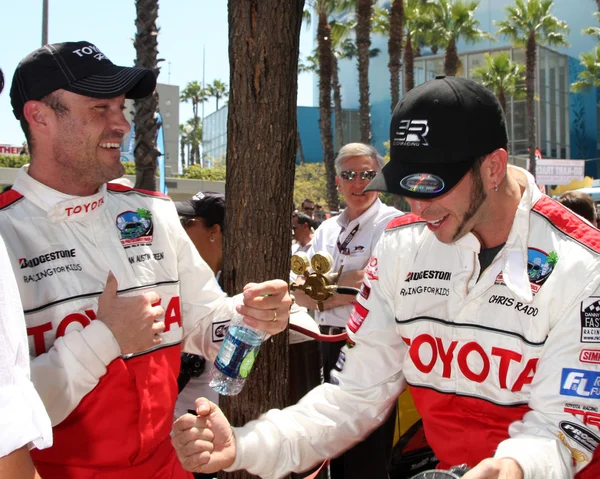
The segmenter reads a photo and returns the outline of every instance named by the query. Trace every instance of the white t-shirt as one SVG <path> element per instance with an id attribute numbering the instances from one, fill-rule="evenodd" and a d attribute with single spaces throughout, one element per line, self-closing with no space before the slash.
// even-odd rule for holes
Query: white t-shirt
<path id="1" fill-rule="evenodd" d="M 18 289 L 4 243 L 0 237 L 0 458 L 26 445 L 40 449 L 52 446 L 52 430 L 50 420 L 43 404 L 30 379 L 30 362 L 25 323 Z"/>
<path id="2" fill-rule="evenodd" d="M 365 268 L 376 243 L 391 219 L 404 213 L 388 205 L 384 205 L 378 198 L 372 206 L 356 219 L 349 221 L 347 208 L 339 215 L 324 221 L 316 231 L 312 241 L 312 247 L 308 254 L 311 259 L 316 252 L 325 251 L 330 253 L 334 260 L 333 272 L 337 272 L 342 264 L 344 265 L 343 272 L 353 271 Z M 323 313 L 315 312 L 315 319 L 318 325 L 345 327 L 352 311 L 352 304 L 324 311 Z"/>

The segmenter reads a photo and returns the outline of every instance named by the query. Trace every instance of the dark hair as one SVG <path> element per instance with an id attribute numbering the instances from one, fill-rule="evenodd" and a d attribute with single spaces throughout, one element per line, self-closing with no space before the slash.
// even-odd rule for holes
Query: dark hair
<path id="1" fill-rule="evenodd" d="M 557 201 L 577 214 L 590 222 L 596 227 L 596 220 L 597 216 L 595 204 L 591 196 L 587 193 L 574 190 L 576 191 L 568 191 L 560 195 L 557 199 Z"/>
<path id="2" fill-rule="evenodd" d="M 59 117 L 65 115 L 69 110 L 67 106 L 62 103 L 61 99 L 62 95 L 60 91 L 55 91 L 38 100 L 50 107 Z M 31 130 L 28 122 L 24 114 L 20 119 L 20 124 L 23 131 L 31 154 L 34 148 L 34 143 L 31 136 Z"/>
<path id="3" fill-rule="evenodd" d="M 294 215 L 297 217 L 298 224 L 302 225 L 304 224 L 308 224 L 310 228 L 314 228 L 315 227 L 315 223 L 313 219 L 308 215 L 304 213 L 300 212 L 298 212 Z"/>

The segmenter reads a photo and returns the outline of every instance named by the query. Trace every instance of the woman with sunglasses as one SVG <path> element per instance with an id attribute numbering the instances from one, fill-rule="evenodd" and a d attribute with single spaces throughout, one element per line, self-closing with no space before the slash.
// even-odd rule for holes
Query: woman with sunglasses
<path id="1" fill-rule="evenodd" d="M 374 246 L 390 220 L 402 213 L 392 207 L 384 205 L 378 198 L 378 192 L 363 192 L 363 190 L 382 168 L 385 162 L 380 154 L 371 146 L 359 143 L 350 143 L 341 148 L 335 161 L 337 188 L 347 207 L 340 214 L 324 221 L 315 232 L 309 257 L 320 251 L 328 251 L 335 261 L 334 271 L 338 271 L 342 264 L 344 268 L 338 284 L 361 288 L 364 271 Z M 362 479 L 367 477 L 371 479 L 388 479 L 387 466 L 390 458 L 393 439 L 395 414 L 391 414 L 389 420 L 364 441 L 331 462 L 331 479 Z M 327 300 L 318 303 L 297 290 L 296 302 L 302 306 L 315 310 L 315 318 L 322 334 L 335 335 L 344 331 L 347 323 L 350 328 L 362 319 L 350 317 L 358 314 L 351 304 L 356 298 L 348 295 L 335 295 Z M 340 351 L 345 342 L 321 342 L 324 377 L 326 382 L 330 382 L 330 370 L 339 368 L 338 359 Z"/>

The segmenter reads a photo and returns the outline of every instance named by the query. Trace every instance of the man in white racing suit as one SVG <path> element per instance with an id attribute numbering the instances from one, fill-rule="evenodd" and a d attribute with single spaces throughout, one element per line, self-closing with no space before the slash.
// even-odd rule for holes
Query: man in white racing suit
<path id="1" fill-rule="evenodd" d="M 469 79 L 441 76 L 410 91 L 396 107 L 391 124 L 391 160 L 367 188 L 405 195 L 413 213 L 393 220 L 376 247 L 348 327 L 351 345 L 343 349 L 344 360 L 335 385 L 325 384 L 313 390 L 295 406 L 270 412 L 232 432 L 219 409 L 204 399 L 197 399 L 197 416 L 182 416 L 175 424 L 173 442 L 185 468 L 198 470 L 245 469 L 264 478 L 275 478 L 341 452 L 362 438 L 383 419 L 399 393 L 409 384 L 429 442 L 444 468 L 465 462 L 471 469 L 464 479 L 562 479 L 576 476 L 600 477 L 600 471 L 588 467 L 600 438 L 600 232 L 555 201 L 540 193 L 531 174 L 507 164 L 507 136 L 503 112 L 492 92 Z"/>
<path id="2" fill-rule="evenodd" d="M 135 190 L 107 182 L 123 175 L 119 145 L 130 128 L 123 114 L 125 98 L 142 98 L 153 93 L 157 79 L 151 70 L 116 66 L 95 46 L 86 41 L 46 45 L 27 56 L 16 69 L 11 90 L 12 106 L 26 133 L 31 152 L 31 164 L 20 171 L 12 189 L 0 197 L 0 228 L 8 249 L 24 309 L 32 361 L 32 380 L 47 410 L 53 426 L 54 447 L 31 452 L 36 466 L 44 479 L 151 479 L 191 478 L 191 474 L 182 469 L 170 443 L 170 433 L 182 350 L 214 359 L 235 307 L 253 325 L 274 334 L 286 328 L 290 300 L 284 280 L 247 285 L 242 295 L 227 299 L 181 226 L 172 200 L 161 194 Z"/>

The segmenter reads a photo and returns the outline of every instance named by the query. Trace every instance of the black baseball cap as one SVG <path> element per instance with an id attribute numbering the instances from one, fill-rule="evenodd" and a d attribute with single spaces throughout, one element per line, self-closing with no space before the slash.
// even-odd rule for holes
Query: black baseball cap
<path id="1" fill-rule="evenodd" d="M 430 199 L 446 194 L 460 181 L 473 165 L 475 160 L 500 148 L 506 148 L 508 140 L 505 118 L 501 106 L 492 92 L 481 84 L 465 78 L 440 75 L 434 79 L 424 83 L 407 93 L 394 109 L 390 127 L 390 160 L 364 190 L 384 191 L 413 198 Z"/>
<path id="2" fill-rule="evenodd" d="M 206 219 L 210 225 L 218 224 L 223 227 L 225 212 L 225 197 L 223 194 L 214 192 L 199 192 L 191 198 L 187 200 L 179 202 L 175 202 L 175 206 L 177 211 L 180 216 L 189 217 L 200 217 Z"/>
<path id="3" fill-rule="evenodd" d="M 85 96 L 103 99 L 113 98 L 124 94 L 131 99 L 144 98 L 152 94 L 156 85 L 156 76 L 152 70 L 138 67 L 124 67 L 115 65 L 92 43 L 86 41 L 47 44 L 26 56 L 17 67 L 13 78 L 10 94 L 14 115 L 18 120 L 22 117 L 24 104 L 28 101 L 41 99 L 56 90 L 61 89 Z"/>

